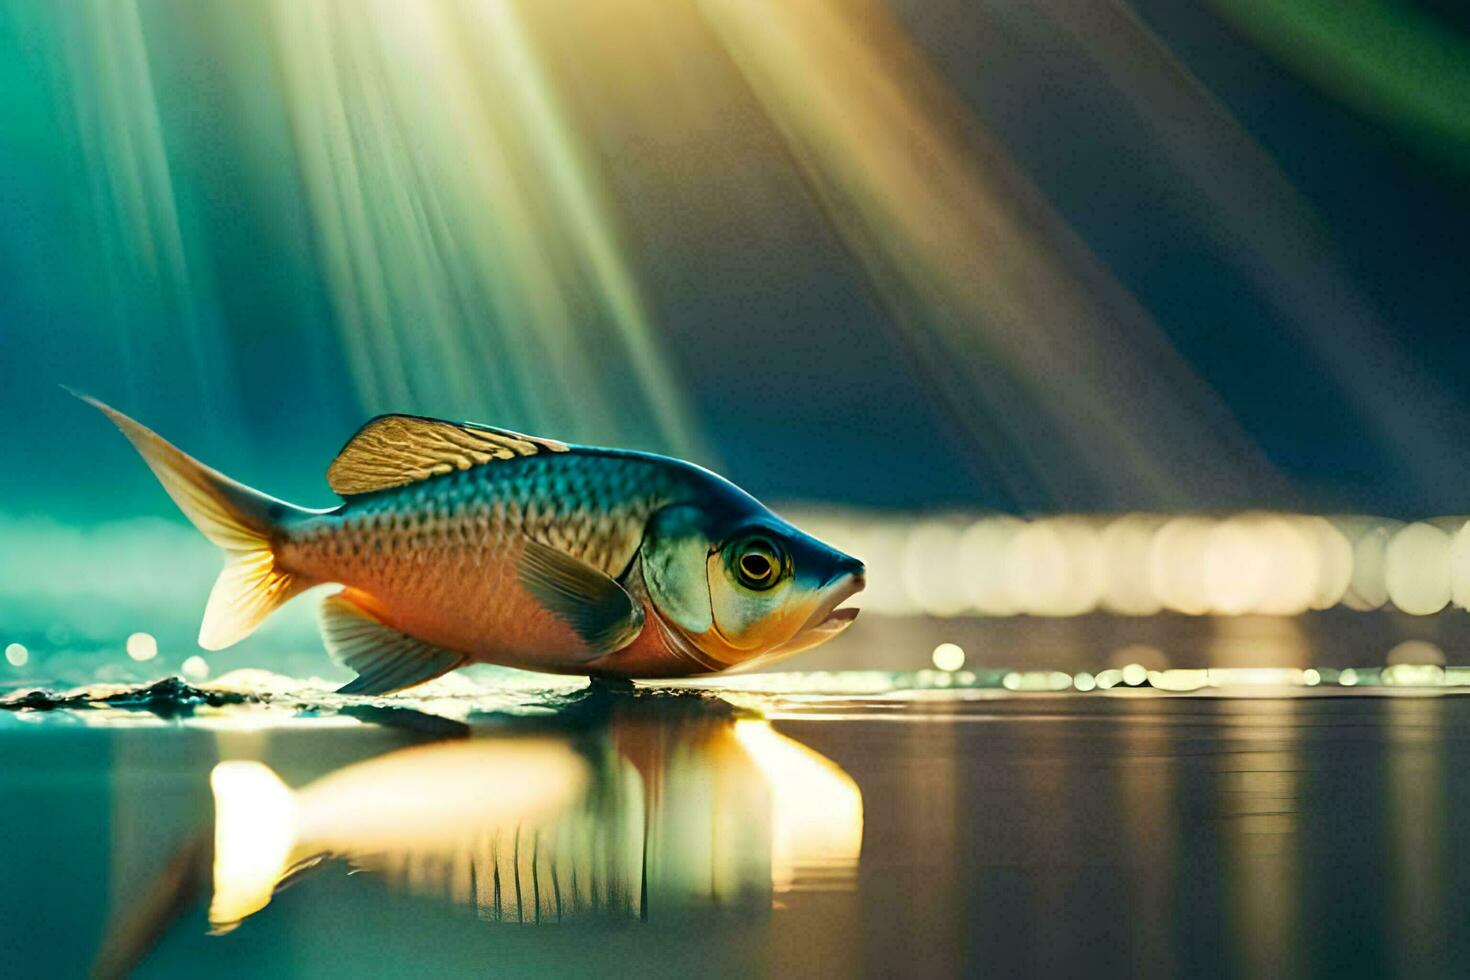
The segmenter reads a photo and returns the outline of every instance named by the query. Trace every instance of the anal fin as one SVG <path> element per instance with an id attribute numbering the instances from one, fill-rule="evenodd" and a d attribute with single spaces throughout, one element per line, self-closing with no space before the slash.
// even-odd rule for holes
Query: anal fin
<path id="1" fill-rule="evenodd" d="M 352 599 L 349 593 L 345 591 L 327 598 L 321 606 L 320 621 L 324 642 L 333 659 L 356 672 L 359 676 L 339 689 L 337 693 L 377 695 L 400 690 L 428 681 L 460 666 L 467 659 L 462 654 L 441 648 L 403 633 L 387 625 Z"/>

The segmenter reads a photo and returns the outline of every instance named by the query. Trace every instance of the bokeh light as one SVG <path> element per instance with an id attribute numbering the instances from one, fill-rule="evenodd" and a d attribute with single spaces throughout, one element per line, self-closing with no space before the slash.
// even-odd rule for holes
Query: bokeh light
<path id="1" fill-rule="evenodd" d="M 128 636 L 126 643 L 126 652 L 131 659 L 141 662 L 150 660 L 157 656 L 158 650 L 157 642 L 154 636 L 145 632 L 136 632 Z"/>
<path id="2" fill-rule="evenodd" d="M 1386 663 L 1391 666 L 1408 665 L 1412 666 L 1431 665 L 1444 666 L 1446 662 L 1445 652 L 1436 644 L 1422 640 L 1405 640 L 1394 646 L 1387 654 Z"/>
<path id="3" fill-rule="evenodd" d="M 1017 517 L 995 516 L 978 519 L 964 532 L 959 543 L 960 559 L 960 573 L 968 591 L 971 607 L 981 614 L 995 616 L 1013 615 L 1020 610 L 1008 583 L 1007 562 L 1012 543 L 1026 524 Z"/>
<path id="4" fill-rule="evenodd" d="M 1451 539 L 1442 529 L 1426 522 L 1416 522 L 1400 530 L 1388 544 L 1385 555 L 1385 584 L 1389 598 L 1397 608 L 1412 615 L 1427 615 L 1438 612 L 1448 604 L 1452 595 L 1450 551 Z"/>
<path id="5" fill-rule="evenodd" d="M 960 670 L 965 664 L 965 652 L 961 647 L 953 643 L 941 643 L 932 651 L 931 659 L 936 669 L 952 672 Z"/>
<path id="6" fill-rule="evenodd" d="M 1354 610 L 1373 610 L 1388 604 L 1413 615 L 1429 615 L 1451 604 L 1470 609 L 1470 522 L 1461 517 L 1408 523 L 1382 518 L 1253 511 L 1224 515 L 1188 514 L 1059 515 L 1030 519 L 1005 514 L 937 519 L 847 512 L 795 513 L 796 520 L 819 529 L 822 536 L 867 561 L 870 588 L 858 601 L 871 611 L 890 616 L 1070 617 L 1101 611 L 1127 616 L 1151 616 L 1164 611 L 1192 616 L 1294 616 L 1341 605 Z"/>

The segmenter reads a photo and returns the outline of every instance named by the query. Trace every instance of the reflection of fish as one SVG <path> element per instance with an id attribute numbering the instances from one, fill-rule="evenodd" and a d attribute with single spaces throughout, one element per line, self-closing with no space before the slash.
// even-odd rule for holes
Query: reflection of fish
<path id="1" fill-rule="evenodd" d="M 212 889 L 208 919 L 219 933 L 268 906 L 276 890 L 333 861 L 343 861 L 389 887 L 461 907 L 488 921 L 531 924 L 606 917 L 665 921 L 702 910 L 756 910 L 784 904 L 787 892 L 852 888 L 863 835 L 863 801 L 857 785 L 832 761 L 776 731 L 759 716 L 737 714 L 724 700 L 689 697 L 636 698 L 593 696 L 558 713 L 552 725 L 532 720 L 527 731 L 410 747 L 343 767 L 294 790 L 262 763 L 234 759 L 217 765 L 209 778 L 215 799 L 214 833 L 194 835 L 164 867 L 152 889 L 132 890 L 95 963 L 99 976 L 123 975 L 139 962 L 202 892 Z"/>
<path id="2" fill-rule="evenodd" d="M 844 631 L 856 611 L 837 607 L 863 587 L 862 563 L 804 534 L 724 479 L 689 463 L 645 453 L 578 447 L 492 428 L 399 415 L 374 418 L 349 441 L 328 470 L 329 484 L 348 502 L 328 512 L 302 509 L 256 492 L 195 461 L 131 418 L 88 398 L 121 428 L 195 526 L 231 556 L 210 597 L 199 640 L 206 649 L 224 648 L 247 636 L 278 606 L 314 583 L 337 582 L 347 587 L 323 604 L 323 635 L 331 654 L 359 674 L 343 691 L 376 694 L 406 688 L 473 661 L 553 672 L 625 677 L 672 677 L 744 667 L 808 649 Z"/>
<path id="3" fill-rule="evenodd" d="M 509 739 L 454 742 L 405 749 L 336 771 L 293 793 L 269 768 L 255 761 L 226 761 L 216 766 L 210 778 L 216 805 L 213 897 L 208 916 L 217 930 L 225 930 L 267 905 L 278 884 L 331 856 L 345 856 L 359 866 L 403 875 L 409 882 L 422 881 L 425 868 L 442 868 L 461 897 L 478 898 L 479 885 L 499 899 L 502 885 L 498 874 L 475 877 L 476 869 L 484 871 L 484 854 L 494 867 L 500 851 L 518 855 L 524 837 L 528 857 L 544 831 L 584 796 L 590 776 L 588 763 L 566 743 L 548 739 Z M 524 901 L 518 873 L 506 883 L 518 905 Z"/>
<path id="4" fill-rule="evenodd" d="M 293 792 L 260 762 L 231 761 L 219 764 L 210 777 L 217 807 L 210 921 L 222 931 L 265 906 L 278 885 L 331 857 L 379 874 L 390 886 L 468 906 L 486 920 L 529 923 L 552 922 L 585 915 L 646 918 L 712 904 L 727 908 L 769 905 L 774 891 L 849 883 L 861 845 L 862 801 L 855 783 L 828 759 L 773 731 L 764 720 L 719 717 L 619 718 L 579 756 L 563 742 L 545 738 L 477 739 L 410 748 L 346 767 Z"/>

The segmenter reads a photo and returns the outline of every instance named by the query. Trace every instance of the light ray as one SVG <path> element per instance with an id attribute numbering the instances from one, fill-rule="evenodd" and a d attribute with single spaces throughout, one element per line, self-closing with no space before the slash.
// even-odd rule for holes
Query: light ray
<path id="1" fill-rule="evenodd" d="M 1018 461 L 1007 470 L 1022 503 L 1049 507 L 1079 494 L 1090 499 L 1175 502 L 1185 497 L 1217 499 L 1243 487 L 1246 474 L 1262 468 L 1249 443 L 1158 330 L 966 114 L 889 13 L 878 4 L 774 3 L 705 0 L 699 7 L 784 137 L 834 226 L 868 272 L 960 423 L 971 426 L 977 449 Z"/>
<path id="2" fill-rule="evenodd" d="M 312 208 L 324 232 L 321 252 L 359 396 L 369 410 L 428 403 L 586 441 L 639 441 L 684 454 L 698 454 L 697 437 L 678 382 L 657 343 L 652 322 L 589 165 L 561 111 L 521 9 L 501 0 L 427 6 L 380 2 L 363 5 L 316 1 L 273 5 L 288 99 Z"/>

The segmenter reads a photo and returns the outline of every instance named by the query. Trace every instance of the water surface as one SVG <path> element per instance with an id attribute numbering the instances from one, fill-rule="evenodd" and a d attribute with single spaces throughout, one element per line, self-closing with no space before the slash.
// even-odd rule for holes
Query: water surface
<path id="1" fill-rule="evenodd" d="M 1444 975 L 1470 951 L 1455 920 L 1470 877 L 1458 842 L 1468 835 L 1470 703 L 1455 694 L 1265 690 L 1229 697 L 1131 691 L 1034 693 L 947 687 L 897 677 L 881 692 L 867 675 L 829 675 L 774 683 L 788 692 L 595 691 L 573 686 L 349 702 L 304 689 L 213 705 L 180 686 L 107 706 L 0 712 L 0 828 L 10 872 L 0 907 L 0 947 L 7 961 L 61 974 L 137 962 L 139 975 L 588 974 L 1027 974 L 1137 976 Z M 272 895 L 276 870 L 298 865 L 295 882 Z"/>

